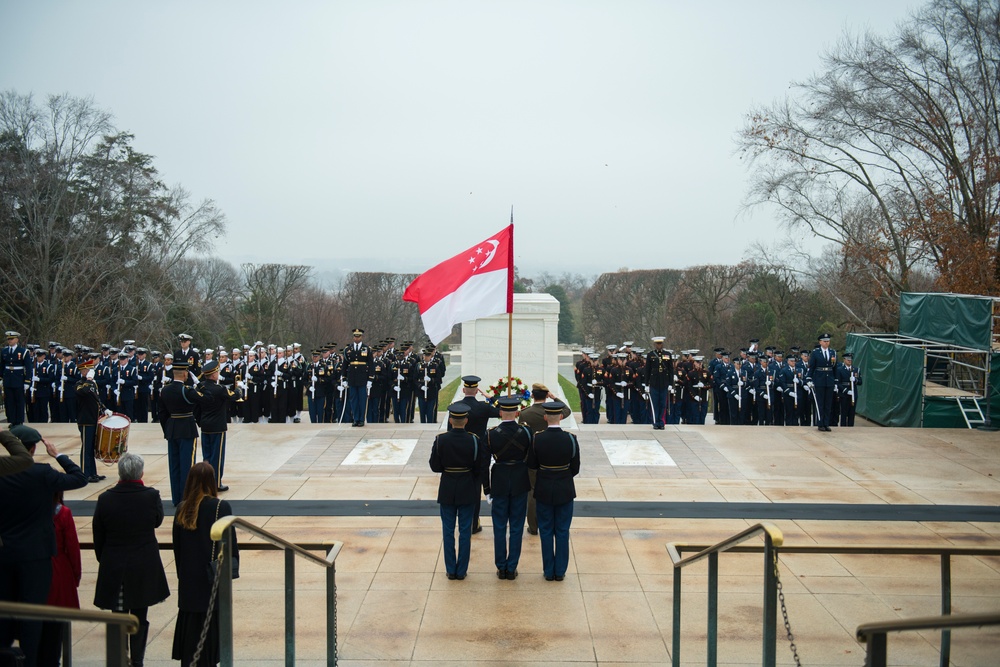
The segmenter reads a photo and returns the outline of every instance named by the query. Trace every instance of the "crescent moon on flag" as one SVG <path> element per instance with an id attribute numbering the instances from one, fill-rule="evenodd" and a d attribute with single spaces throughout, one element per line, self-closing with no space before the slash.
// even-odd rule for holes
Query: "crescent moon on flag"
<path id="1" fill-rule="evenodd" d="M 488 252 L 486 259 L 479 265 L 479 269 L 483 268 L 491 262 L 495 256 L 499 245 L 499 241 L 491 239 L 486 242 L 492 245 L 492 247 Z"/>

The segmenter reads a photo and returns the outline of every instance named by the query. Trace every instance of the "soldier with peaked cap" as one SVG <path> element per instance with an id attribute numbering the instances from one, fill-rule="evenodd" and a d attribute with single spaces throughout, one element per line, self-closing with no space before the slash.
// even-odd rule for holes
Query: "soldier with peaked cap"
<path id="1" fill-rule="evenodd" d="M 433 443 L 429 463 L 431 470 L 441 474 L 437 498 L 442 522 L 443 550 L 447 577 L 451 580 L 461 580 L 466 577 L 469 565 L 474 508 L 480 504 L 480 494 L 483 482 L 488 474 L 489 458 L 480 439 L 465 429 L 471 408 L 468 404 L 458 402 L 449 406 L 449 430 L 436 436 Z M 457 523 L 459 536 L 456 553 L 455 527 Z"/>
<path id="2" fill-rule="evenodd" d="M 24 386 L 31 374 L 27 367 L 31 364 L 32 360 L 28 355 L 28 349 L 20 344 L 21 334 L 15 331 L 7 331 L 7 344 L 0 352 L 0 371 L 3 375 L 4 410 L 7 414 L 7 423 L 13 426 L 24 423 Z"/>
<path id="3" fill-rule="evenodd" d="M 374 376 L 374 362 L 371 348 L 362 341 L 364 330 L 356 327 L 352 332 L 352 341 L 343 350 L 344 364 L 343 376 L 347 384 L 347 407 L 352 419 L 352 426 L 363 427 L 367 416 L 367 403 Z"/>
<path id="4" fill-rule="evenodd" d="M 243 395 L 240 388 L 231 389 L 219 384 L 219 364 L 213 360 L 203 366 L 198 392 L 203 396 L 200 421 L 202 431 L 201 438 L 203 460 L 209 462 L 215 470 L 217 487 L 219 492 L 227 491 L 229 487 L 222 483 L 224 471 L 225 455 L 228 424 L 229 405 L 232 401 L 241 399 Z"/>
<path id="5" fill-rule="evenodd" d="M 663 430 L 665 425 L 669 388 L 673 382 L 674 368 L 672 357 L 663 347 L 665 337 L 661 336 L 651 338 L 655 348 L 649 352 L 646 358 L 644 385 L 645 392 L 649 395 L 652 408 L 653 429 Z"/>
<path id="6" fill-rule="evenodd" d="M 55 373 L 44 349 L 39 348 L 35 350 L 35 360 L 32 366 L 29 394 L 32 412 L 31 417 L 31 422 L 44 423 L 49 422 L 49 412 L 50 402 L 53 395 L 53 388 Z"/>
<path id="7" fill-rule="evenodd" d="M 466 430 L 476 435 L 481 442 L 485 441 L 487 426 L 490 419 L 500 417 L 498 409 L 491 404 L 478 400 L 480 377 L 472 375 L 462 376 L 464 398 L 460 401 L 464 403 L 470 408 Z M 480 519 L 480 503 L 477 502 L 474 511 L 474 523 L 473 532 L 477 533 L 482 531 Z"/>
<path id="8" fill-rule="evenodd" d="M 849 353 L 844 353 L 842 362 L 837 367 L 836 375 L 840 397 L 840 427 L 853 427 L 855 423 L 856 406 L 859 387 L 862 383 L 861 375 L 857 367 L 853 365 L 853 355 Z"/>
<path id="9" fill-rule="evenodd" d="M 438 394 L 443 380 L 444 368 L 443 363 L 439 363 L 434 355 L 434 350 L 426 347 L 422 352 L 423 359 L 417 364 L 417 399 L 419 407 L 421 423 L 437 423 L 437 414 Z"/>
<path id="10" fill-rule="evenodd" d="M 830 432 L 829 420 L 832 409 L 833 393 L 836 388 L 835 368 L 836 360 L 836 352 L 830 348 L 830 334 L 824 333 L 819 338 L 820 346 L 813 350 L 809 357 L 808 366 L 806 370 L 807 384 L 812 391 L 817 409 L 816 425 L 821 432 Z"/>
<path id="11" fill-rule="evenodd" d="M 810 351 L 802 350 L 799 354 L 800 359 L 798 366 L 802 375 L 803 387 L 802 385 L 803 399 L 799 405 L 799 410 L 798 417 L 799 425 L 806 426 L 811 426 L 813 422 L 814 406 L 815 404 L 810 387 L 808 385 L 808 368 L 810 356 Z"/>
<path id="12" fill-rule="evenodd" d="M 173 380 L 161 390 L 159 413 L 161 426 L 167 441 L 169 474 L 171 491 L 171 499 L 175 508 L 182 500 L 185 483 L 196 454 L 194 443 L 199 434 L 194 414 L 196 407 L 200 407 L 206 402 L 204 395 L 195 388 L 186 385 L 185 381 L 189 376 L 189 368 L 186 362 L 175 359 L 172 368 Z"/>
<path id="13" fill-rule="evenodd" d="M 103 403 L 98 385 L 94 382 L 96 359 L 88 359 L 81 362 L 79 368 L 84 377 L 73 386 L 72 390 L 77 399 L 77 416 L 76 420 L 81 439 L 81 460 L 80 465 L 89 482 L 94 483 L 102 481 L 106 477 L 97 474 L 95 456 L 95 448 L 96 428 L 101 415 L 111 415 L 112 411 Z"/>
<path id="14" fill-rule="evenodd" d="M 492 498 L 491 510 L 494 538 L 494 555 L 498 578 L 512 580 L 516 579 L 527 508 L 528 494 L 531 488 L 526 461 L 533 439 L 530 429 L 516 421 L 521 401 L 517 396 L 506 396 L 498 399 L 501 423 L 487 432 L 485 445 L 487 453 L 494 461 L 489 477 L 484 480 L 484 491 L 488 498 Z"/>
<path id="15" fill-rule="evenodd" d="M 194 337 L 186 333 L 182 333 L 178 336 L 180 348 L 174 351 L 174 356 L 175 368 L 178 363 L 186 364 L 189 373 L 188 377 L 183 381 L 189 386 L 194 386 L 195 380 L 201 369 L 201 358 L 196 350 L 190 346 Z"/>
<path id="16" fill-rule="evenodd" d="M 790 354 L 786 363 L 779 370 L 776 375 L 777 386 L 784 406 L 784 426 L 799 426 L 799 406 L 805 397 L 802 391 L 802 369 L 797 367 L 798 361 L 798 355 Z"/>
<path id="17" fill-rule="evenodd" d="M 564 406 L 561 402 L 552 401 L 544 404 L 545 419 L 548 425 L 547 429 L 534 435 L 533 445 L 529 451 L 527 462 L 528 467 L 537 471 L 534 489 L 544 577 L 549 581 L 562 581 L 567 570 L 569 557 L 569 533 L 573 516 L 573 500 L 576 495 L 573 479 L 580 471 L 580 449 L 576 436 L 560 428 Z"/>

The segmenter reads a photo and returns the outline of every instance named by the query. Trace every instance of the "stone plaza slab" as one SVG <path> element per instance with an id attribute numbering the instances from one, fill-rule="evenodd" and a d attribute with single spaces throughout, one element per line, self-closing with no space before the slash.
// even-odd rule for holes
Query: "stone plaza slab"
<path id="1" fill-rule="evenodd" d="M 360 441 L 346 457 L 341 465 L 392 465 L 396 466 L 405 465 L 409 460 L 418 442 L 418 439 L 389 439 L 367 438 Z"/>
<path id="2" fill-rule="evenodd" d="M 600 441 L 610 462 L 614 466 L 669 466 L 676 467 L 676 463 L 657 440 L 635 440 L 601 439 Z"/>

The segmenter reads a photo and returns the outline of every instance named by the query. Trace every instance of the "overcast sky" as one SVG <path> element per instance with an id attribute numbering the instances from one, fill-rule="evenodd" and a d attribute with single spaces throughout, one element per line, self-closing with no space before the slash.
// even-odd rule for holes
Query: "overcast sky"
<path id="1" fill-rule="evenodd" d="M 740 214 L 748 176 L 732 141 L 751 105 L 774 101 L 820 67 L 820 54 L 849 30 L 886 32 L 921 3 L 909 0 L 745 1 L 534 1 L 181 2 L 0 0 L 0 89 L 89 96 L 114 114 L 119 128 L 133 132 L 137 149 L 151 154 L 166 183 L 184 185 L 196 199 L 213 198 L 227 215 L 230 229 L 214 251 L 229 261 L 273 261 L 362 270 L 422 271 L 495 233 L 507 223 L 514 205 L 516 265 L 527 275 L 547 269 L 591 274 L 611 270 L 739 262 L 751 241 L 781 233 L 770 211 Z"/>

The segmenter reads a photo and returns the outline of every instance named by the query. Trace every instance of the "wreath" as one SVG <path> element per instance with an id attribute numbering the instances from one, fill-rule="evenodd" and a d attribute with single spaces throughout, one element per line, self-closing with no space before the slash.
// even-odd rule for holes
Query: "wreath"
<path id="1" fill-rule="evenodd" d="M 489 390 L 492 397 L 497 398 L 508 395 L 508 389 L 511 396 L 515 396 L 519 399 L 522 408 L 527 407 L 531 402 L 531 394 L 530 390 L 523 380 L 517 377 L 501 377 L 495 384 L 490 386 Z"/>

